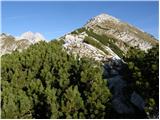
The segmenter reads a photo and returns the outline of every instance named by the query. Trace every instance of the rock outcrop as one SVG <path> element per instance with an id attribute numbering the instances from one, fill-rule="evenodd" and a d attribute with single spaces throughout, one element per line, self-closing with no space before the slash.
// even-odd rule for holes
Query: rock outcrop
<path id="1" fill-rule="evenodd" d="M 104 76 L 105 78 L 108 82 L 108 86 L 112 94 L 112 101 L 111 101 L 113 109 L 115 110 L 119 117 L 120 117 L 122 114 L 124 119 L 124 115 L 127 118 L 137 118 L 135 117 L 142 118 L 146 118 L 147 116 L 144 111 L 145 106 L 145 102 L 143 99 L 136 91 L 132 90 L 128 91 L 127 86 L 128 88 L 129 84 L 128 81 L 124 80 L 123 75 L 120 73 L 124 72 L 122 70 L 122 66 L 123 68 L 124 63 L 120 61 L 116 61 L 116 62 L 113 60 L 105 64 L 104 67 Z M 114 116 L 113 117 L 114 119 Z"/>

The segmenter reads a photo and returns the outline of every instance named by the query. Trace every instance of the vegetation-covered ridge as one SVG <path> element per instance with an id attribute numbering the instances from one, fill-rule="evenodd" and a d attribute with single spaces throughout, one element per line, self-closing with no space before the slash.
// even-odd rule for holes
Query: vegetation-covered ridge
<path id="1" fill-rule="evenodd" d="M 117 40 L 111 37 L 104 35 L 99 35 L 95 33 L 94 33 L 92 29 L 89 29 L 85 32 L 89 35 L 87 36 L 91 36 L 100 42 L 104 45 L 108 46 L 109 48 L 113 50 L 113 52 L 117 54 L 118 56 L 122 57 L 124 53 L 116 44 L 115 46 L 115 43 Z"/>
<path id="2" fill-rule="evenodd" d="M 71 34 L 73 34 L 77 35 L 83 33 L 81 32 L 85 32 L 87 35 L 84 40 L 84 42 L 85 42 L 92 45 L 97 48 L 101 50 L 105 53 L 108 54 L 107 50 L 102 46 L 107 46 L 116 54 L 120 57 L 122 58 L 124 56 L 125 52 L 120 49 L 120 47 L 119 47 L 114 43 L 119 42 L 118 40 L 110 36 L 103 35 L 105 34 L 100 35 L 94 32 L 94 30 L 90 28 L 91 29 L 88 29 L 84 27 L 80 28 L 76 30 L 71 32 Z M 128 49 L 129 47 L 128 45 L 123 42 L 124 46 Z"/>
<path id="3" fill-rule="evenodd" d="M 85 43 L 90 44 L 99 49 L 103 51 L 106 55 L 109 54 L 107 50 L 102 46 L 102 44 L 96 41 L 91 37 L 86 36 L 84 40 Z"/>

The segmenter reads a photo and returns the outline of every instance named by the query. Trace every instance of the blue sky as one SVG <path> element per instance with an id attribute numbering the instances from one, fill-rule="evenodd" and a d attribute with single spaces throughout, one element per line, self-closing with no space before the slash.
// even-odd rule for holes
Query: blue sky
<path id="1" fill-rule="evenodd" d="M 131 2 L 115 2 L 117 1 L 111 2 L 112 1 L 106 2 L 98 2 L 94 1 L 90 2 L 75 2 L 63 2 L 65 1 L 58 2 L 54 1 L 42 2 L 32 2 L 34 1 L 26 2 L 13 2 L 2 2 L 2 32 L 8 33 L 15 36 L 20 36 L 23 32 L 30 31 L 35 32 L 39 32 L 44 35 L 45 38 L 49 40 L 59 37 L 67 33 L 72 31 L 77 28 L 81 27 L 91 18 L 102 13 L 106 13 L 118 18 L 123 21 L 131 24 L 153 35 L 158 39 L 158 1 L 146 2 L 145 1 L 141 2 L 137 1 Z"/>

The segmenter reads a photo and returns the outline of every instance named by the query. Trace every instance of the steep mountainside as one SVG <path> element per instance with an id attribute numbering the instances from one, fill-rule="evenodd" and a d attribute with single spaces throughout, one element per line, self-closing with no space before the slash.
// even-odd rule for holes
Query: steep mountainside
<path id="1" fill-rule="evenodd" d="M 123 22 L 118 19 L 106 14 L 101 14 L 91 19 L 85 26 L 88 29 L 93 29 L 94 32 L 99 34 L 103 34 L 109 36 L 111 36 L 117 39 L 126 43 L 130 46 L 137 46 L 142 50 L 146 50 L 150 48 L 154 45 L 158 43 L 158 41 L 154 38 L 146 33 L 137 28 L 133 26 Z M 120 43 L 116 42 L 117 45 L 120 45 L 118 44 Z M 122 50 L 124 49 L 122 48 L 121 48 Z"/>
<path id="2" fill-rule="evenodd" d="M 107 60 L 111 58 L 115 59 L 119 59 L 126 54 L 129 48 L 134 47 L 139 48 L 142 50 L 146 51 L 154 46 L 158 44 L 158 41 L 150 35 L 126 23 L 122 22 L 118 19 L 106 14 L 101 14 L 97 16 L 88 21 L 86 25 L 85 26 L 70 33 L 60 38 L 60 39 L 64 40 L 64 48 L 66 48 L 68 52 L 75 54 L 77 54 L 81 57 L 84 56 L 93 58 L 96 60 L 104 61 Z"/>
<path id="3" fill-rule="evenodd" d="M 23 33 L 20 37 L 14 37 L 10 35 L 8 35 L 4 33 L 3 32 L 0 36 L 0 45 L 1 51 L 0 55 L 5 55 L 3 54 L 11 53 L 11 52 L 16 50 L 21 51 L 24 49 L 28 48 L 31 44 L 34 44 L 42 40 L 46 40 L 45 39 L 40 33 L 35 33 L 35 34 L 31 32 L 25 32 L 27 33 Z"/>

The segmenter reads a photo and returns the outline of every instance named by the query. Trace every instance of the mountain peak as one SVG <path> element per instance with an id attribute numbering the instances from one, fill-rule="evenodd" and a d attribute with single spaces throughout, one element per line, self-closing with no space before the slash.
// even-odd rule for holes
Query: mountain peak
<path id="1" fill-rule="evenodd" d="M 30 31 L 24 33 L 17 39 L 26 39 L 30 41 L 31 43 L 35 43 L 41 41 L 41 40 L 45 40 L 44 36 L 42 34 L 38 33 L 39 32 L 34 33 Z"/>
<path id="2" fill-rule="evenodd" d="M 108 14 L 103 13 L 99 15 L 95 17 L 94 16 L 94 20 L 98 20 L 96 21 L 99 22 L 108 21 L 106 20 L 111 21 L 120 22 L 119 19 L 116 18 Z"/>
<path id="3" fill-rule="evenodd" d="M 123 42 L 124 43 L 123 47 L 124 45 L 125 47 L 125 43 L 133 47 L 138 46 L 140 49 L 145 51 L 151 48 L 152 48 L 152 46 L 157 44 L 158 43 L 156 39 L 151 36 L 147 34 L 143 31 L 135 27 L 134 26 L 124 22 L 110 15 L 106 14 L 101 14 L 97 16 L 92 18 L 84 27 L 88 29 L 93 30 L 93 32 L 97 34 L 109 36 L 113 38 L 118 40 L 119 41 Z M 122 51 L 126 51 L 122 46 L 122 50 Z M 118 44 L 121 42 L 117 43 Z M 123 45 L 118 45 L 121 46 Z"/>
<path id="4" fill-rule="evenodd" d="M 87 22 L 86 26 L 90 25 L 88 26 L 93 25 L 95 25 L 99 23 L 102 23 L 107 21 L 111 21 L 115 23 L 119 23 L 120 21 L 120 20 L 108 14 L 103 13 L 99 15 L 94 17 Z"/>

